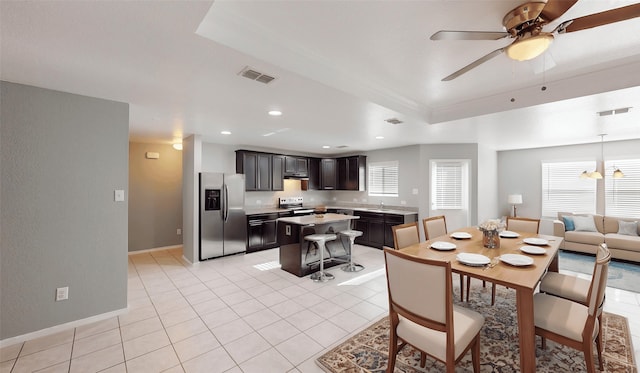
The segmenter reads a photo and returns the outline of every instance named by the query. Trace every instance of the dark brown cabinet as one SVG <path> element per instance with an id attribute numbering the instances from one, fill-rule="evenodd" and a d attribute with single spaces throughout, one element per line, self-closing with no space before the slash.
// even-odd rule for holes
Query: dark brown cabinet
<path id="1" fill-rule="evenodd" d="M 284 191 L 284 181 L 283 183 L 285 162 L 286 157 L 282 155 L 272 155 L 272 165 L 271 180 L 272 182 L 271 186 L 271 190 L 276 191 Z"/>
<path id="2" fill-rule="evenodd" d="M 361 217 L 355 221 L 355 229 L 363 232 L 362 236 L 356 238 L 355 243 L 377 248 L 388 247 L 394 247 L 392 226 L 405 223 L 417 221 L 417 213 L 404 215 L 388 213 L 378 213 L 359 211 L 355 211 L 354 215 Z"/>
<path id="3" fill-rule="evenodd" d="M 278 216 L 277 212 L 272 214 L 247 215 L 247 252 L 251 252 L 278 247 L 277 236 L 277 220 Z"/>
<path id="4" fill-rule="evenodd" d="M 366 156 L 351 156 L 349 157 L 345 157 L 337 158 L 337 176 L 338 184 L 337 189 L 342 190 L 364 191 L 366 187 Z"/>
<path id="5" fill-rule="evenodd" d="M 320 190 L 320 158 L 308 158 L 308 180 L 303 180 L 303 186 L 306 182 L 306 186 L 302 190 Z"/>
<path id="6" fill-rule="evenodd" d="M 283 189 L 284 156 L 267 153 L 238 150 L 236 153 L 236 172 L 241 173 L 245 175 L 245 191 L 279 191 Z"/>
<path id="7" fill-rule="evenodd" d="M 309 173 L 308 166 L 308 160 L 306 157 L 290 156 L 285 156 L 285 161 L 284 174 L 285 176 L 300 177 L 308 177 Z"/>
<path id="8" fill-rule="evenodd" d="M 337 189 L 337 163 L 336 159 L 329 158 L 325 158 L 320 160 L 320 189 L 325 190 L 333 190 Z"/>

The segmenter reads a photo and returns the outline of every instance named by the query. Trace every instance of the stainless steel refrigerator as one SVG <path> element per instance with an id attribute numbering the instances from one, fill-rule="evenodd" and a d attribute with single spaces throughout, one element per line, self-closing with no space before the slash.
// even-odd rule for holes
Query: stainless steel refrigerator
<path id="1" fill-rule="evenodd" d="M 199 181 L 200 189 L 200 229 L 199 260 L 205 260 L 217 257 L 239 253 L 246 251 L 247 223 L 244 209 L 245 183 L 244 174 L 200 173 Z"/>

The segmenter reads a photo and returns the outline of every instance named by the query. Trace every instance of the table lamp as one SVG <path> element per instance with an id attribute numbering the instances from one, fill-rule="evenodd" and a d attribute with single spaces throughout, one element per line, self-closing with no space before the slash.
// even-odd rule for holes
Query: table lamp
<path id="1" fill-rule="evenodd" d="M 512 205 L 513 205 L 513 217 L 517 217 L 516 205 L 522 204 L 523 203 L 521 194 L 511 194 L 509 195 L 508 196 L 508 203 Z"/>

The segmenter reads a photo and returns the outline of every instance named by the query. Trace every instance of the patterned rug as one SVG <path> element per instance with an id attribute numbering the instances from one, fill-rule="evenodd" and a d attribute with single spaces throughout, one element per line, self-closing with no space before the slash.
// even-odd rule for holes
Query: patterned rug
<path id="1" fill-rule="evenodd" d="M 519 372 L 519 358 L 517 328 L 517 322 L 515 314 L 515 291 L 498 286 L 495 306 L 490 306 L 490 285 L 486 288 L 472 283 L 471 301 L 465 305 L 485 315 L 485 325 L 481 332 L 481 372 Z M 385 317 L 318 358 L 316 362 L 325 372 L 384 372 L 387 368 L 389 328 L 388 318 Z M 604 313 L 603 320 L 604 349 L 603 354 L 605 372 L 620 372 L 637 373 L 627 319 L 619 315 Z M 579 351 L 569 348 L 548 340 L 546 350 L 541 350 L 538 337 L 538 347 L 536 351 L 537 372 L 586 372 L 583 354 Z M 399 352 L 395 372 L 415 373 L 420 372 L 444 372 L 444 365 L 428 357 L 426 367 L 419 368 L 420 353 L 407 345 Z M 471 353 L 469 352 L 457 366 L 456 371 L 472 372 Z"/>

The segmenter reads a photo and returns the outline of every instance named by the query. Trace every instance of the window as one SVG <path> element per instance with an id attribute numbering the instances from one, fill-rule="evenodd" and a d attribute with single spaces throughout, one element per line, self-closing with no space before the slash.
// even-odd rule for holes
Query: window
<path id="1" fill-rule="evenodd" d="M 558 212 L 564 212 L 587 213 L 594 214 L 596 211 L 596 188 L 597 184 L 595 180 L 580 178 L 580 174 L 585 170 L 590 171 L 594 170 L 596 165 L 595 161 L 580 161 L 576 162 L 542 162 L 542 216 L 555 219 Z"/>
<path id="2" fill-rule="evenodd" d="M 398 197 L 398 161 L 393 161 L 391 162 L 383 162 L 369 163 L 368 168 L 369 172 L 368 176 L 369 190 L 369 196 L 377 196 Z"/>
<path id="3" fill-rule="evenodd" d="M 461 210 L 465 208 L 465 202 L 467 179 L 467 162 L 455 160 L 433 160 L 431 163 L 431 210 Z"/>
<path id="4" fill-rule="evenodd" d="M 627 159 L 625 160 L 610 160 L 605 162 L 605 173 L 604 177 L 605 193 L 605 214 L 610 216 L 621 217 L 640 218 L 640 159 Z M 618 168 L 624 173 L 624 177 L 617 179 L 613 178 L 613 171 Z"/>

